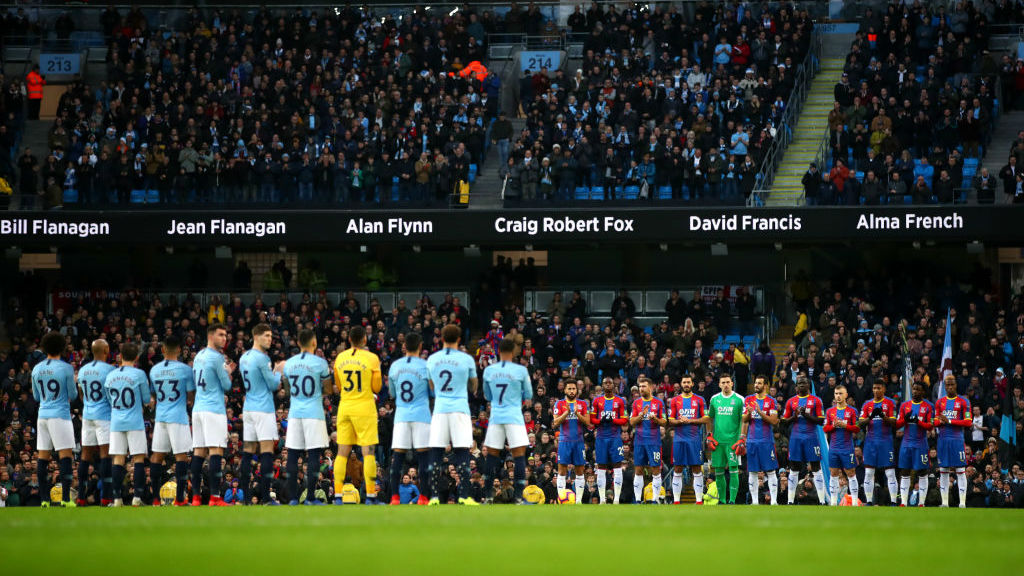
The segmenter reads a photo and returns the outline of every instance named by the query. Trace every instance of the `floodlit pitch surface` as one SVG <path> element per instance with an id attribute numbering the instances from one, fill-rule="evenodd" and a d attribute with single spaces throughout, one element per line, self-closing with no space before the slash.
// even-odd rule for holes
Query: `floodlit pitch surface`
<path id="1" fill-rule="evenodd" d="M 1021 574 L 1024 570 L 1024 510 L 706 506 L 545 506 L 420 507 L 404 506 L 169 508 L 0 509 L 0 565 L 4 574 L 278 574 L 474 574 L 625 574 L 687 572 L 738 574 L 864 573 L 879 574 Z"/>

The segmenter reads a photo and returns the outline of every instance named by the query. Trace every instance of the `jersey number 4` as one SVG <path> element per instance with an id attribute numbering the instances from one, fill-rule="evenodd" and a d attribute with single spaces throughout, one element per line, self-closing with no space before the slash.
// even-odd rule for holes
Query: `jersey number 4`
<path id="1" fill-rule="evenodd" d="M 362 372 L 354 370 L 346 370 L 342 372 L 346 375 L 347 385 L 342 389 L 346 392 L 350 392 L 354 389 L 361 393 L 362 385 L 361 378 Z M 355 381 L 353 381 L 353 375 L 355 375 Z"/>

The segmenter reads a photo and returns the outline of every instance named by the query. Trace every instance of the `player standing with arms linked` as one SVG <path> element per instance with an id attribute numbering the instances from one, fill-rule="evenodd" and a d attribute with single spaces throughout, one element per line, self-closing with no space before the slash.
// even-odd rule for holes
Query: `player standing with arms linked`
<path id="1" fill-rule="evenodd" d="M 824 421 L 824 408 L 820 398 L 811 394 L 808 379 L 803 375 L 799 375 L 796 384 L 797 396 L 790 398 L 786 403 L 781 422 L 791 424 L 789 450 L 790 471 L 787 484 L 789 505 L 794 505 L 801 472 L 808 463 L 811 467 L 814 485 L 820 502 L 823 506 L 826 502 L 824 478 L 820 463 L 821 459 L 821 450 L 817 434 L 817 426 Z"/>
<path id="2" fill-rule="evenodd" d="M 886 386 L 884 380 L 876 380 L 872 386 L 873 398 L 865 402 L 861 409 L 861 415 L 857 423 L 858 427 L 866 431 L 863 450 L 865 471 L 864 482 L 865 499 L 868 506 L 874 506 L 875 473 L 876 469 L 884 469 L 886 477 L 891 506 L 896 504 L 898 488 L 894 466 L 894 451 L 893 436 L 897 421 L 895 403 L 885 396 Z"/>
<path id="3" fill-rule="evenodd" d="M 564 385 L 565 398 L 557 402 L 553 409 L 552 428 L 559 428 L 558 449 L 558 468 L 556 486 L 560 498 L 566 487 L 568 468 L 573 466 L 575 477 L 574 488 L 576 495 L 575 504 L 582 504 L 582 493 L 585 487 L 584 467 L 585 463 L 585 448 L 584 444 L 585 422 L 589 422 L 587 403 L 577 398 L 580 387 L 577 382 L 569 380 Z"/>
<path id="4" fill-rule="evenodd" d="M 109 353 L 109 345 L 106 340 L 98 339 L 91 344 L 92 361 L 81 367 L 78 372 L 78 383 L 83 404 L 81 436 L 81 451 L 79 467 L 79 492 L 77 505 L 86 505 L 84 488 L 87 483 L 89 465 L 94 464 L 100 477 L 101 504 L 105 506 L 113 502 L 110 497 L 112 489 L 112 471 L 109 450 L 111 407 L 104 389 L 105 378 L 114 367 L 106 363 Z"/>
<path id="5" fill-rule="evenodd" d="M 155 484 L 162 480 L 166 455 L 173 453 L 175 462 L 176 495 L 173 506 L 184 506 L 188 477 L 188 453 L 192 445 L 192 438 L 189 425 L 187 404 L 193 402 L 196 389 L 191 368 L 178 360 L 180 353 L 180 340 L 175 335 L 169 335 L 162 344 L 163 361 L 150 368 L 150 380 L 157 402 L 152 441 L 151 478 Z M 159 486 L 154 486 L 158 495 Z"/>
<path id="6" fill-rule="evenodd" d="M 901 508 L 909 504 L 909 494 L 912 483 L 912 474 L 916 474 L 918 482 L 918 507 L 924 507 L 929 484 L 928 469 L 928 447 L 927 431 L 933 428 L 934 407 L 925 400 L 925 388 L 923 382 L 915 382 L 912 387 L 912 400 L 901 404 L 896 428 L 905 427 L 899 454 Z"/>
<path id="7" fill-rule="evenodd" d="M 955 469 L 960 508 L 966 508 L 967 483 L 964 432 L 973 425 L 971 404 L 968 399 L 957 394 L 957 385 L 955 377 L 947 375 L 944 380 L 946 396 L 938 399 L 935 406 L 936 415 L 932 425 L 938 428 L 937 452 L 940 475 L 940 495 L 942 500 L 941 507 L 949 507 L 950 469 Z"/>
<path id="8" fill-rule="evenodd" d="M 334 382 L 340 393 L 337 421 L 337 435 L 338 453 L 334 465 L 335 504 L 343 504 L 342 495 L 349 457 L 354 446 L 361 447 L 363 458 L 364 484 L 367 505 L 377 505 L 376 478 L 377 466 L 374 448 L 378 442 L 378 421 L 375 396 L 383 388 L 379 357 L 366 349 L 366 330 L 361 325 L 350 328 L 348 336 L 351 347 L 338 354 L 334 364 Z"/>
<path id="9" fill-rule="evenodd" d="M 619 504 L 623 480 L 623 444 L 621 438 L 622 426 L 627 424 L 625 400 L 614 393 L 615 385 L 613 378 L 605 377 L 602 382 L 603 395 L 593 400 L 590 419 L 592 425 L 596 427 L 595 440 L 595 458 L 597 465 L 597 485 L 600 496 L 599 504 L 606 504 L 607 473 L 610 468 L 613 473 L 613 504 Z"/>
<path id="10" fill-rule="evenodd" d="M 190 471 L 193 493 L 192 506 L 201 506 L 201 484 L 204 459 L 209 455 L 208 479 L 210 494 L 209 506 L 227 506 L 220 493 L 223 451 L 227 444 L 227 423 L 225 407 L 225 395 L 231 388 L 231 375 L 236 367 L 222 354 L 227 341 L 227 333 L 224 324 L 214 323 L 207 328 L 207 346 L 197 353 L 193 361 L 193 376 L 197 389 L 192 415 L 193 437 L 193 454 Z"/>
<path id="11" fill-rule="evenodd" d="M 110 452 L 113 457 L 114 507 L 123 506 L 120 490 L 123 486 L 126 470 L 125 465 L 129 454 L 133 463 L 133 507 L 141 506 L 145 487 L 145 461 L 147 454 L 147 440 L 143 415 L 143 404 L 151 403 L 152 391 L 147 374 L 134 366 L 139 354 L 139 346 L 131 341 L 121 346 L 121 366 L 108 374 L 104 385 L 111 404 L 111 429 Z M 153 492 L 159 493 L 158 479 L 154 478 Z"/>
<path id="12" fill-rule="evenodd" d="M 65 346 L 65 338 L 60 332 L 52 331 L 42 337 L 41 346 L 47 358 L 32 368 L 32 397 L 39 405 L 37 416 L 37 473 L 42 507 L 50 507 L 49 467 L 52 451 L 57 450 L 59 458 L 59 473 L 62 490 L 62 506 L 75 508 L 76 504 L 69 499 L 73 480 L 73 450 L 75 443 L 70 411 L 70 402 L 78 398 L 78 390 L 75 385 L 74 368 L 60 358 Z"/>
<path id="13" fill-rule="evenodd" d="M 452 446 L 456 470 L 459 476 L 459 503 L 465 505 L 479 505 L 469 494 L 470 473 L 469 464 L 470 455 L 469 450 L 472 445 L 472 422 L 469 408 L 468 395 L 475 392 L 477 388 L 476 365 L 473 357 L 458 349 L 462 331 L 458 325 L 448 324 L 442 330 L 443 348 L 430 356 L 427 361 L 431 387 L 436 398 L 432 416 L 429 442 L 431 449 L 431 466 L 432 496 L 429 501 L 430 506 L 439 504 L 438 491 L 445 448 Z"/>
<path id="14" fill-rule="evenodd" d="M 834 391 L 834 405 L 826 411 L 824 430 L 825 434 L 831 434 L 829 446 L 829 465 L 831 478 L 830 489 L 832 506 L 839 506 L 839 475 L 841 471 L 845 472 L 848 480 L 852 506 L 858 506 L 859 498 L 859 489 L 854 460 L 853 436 L 859 432 L 856 409 L 845 404 L 849 393 L 844 385 L 838 385 Z"/>
<path id="15" fill-rule="evenodd" d="M 767 394 L 767 379 L 763 376 L 756 376 L 754 383 L 755 394 L 747 397 L 744 401 L 743 425 L 739 441 L 732 446 L 738 455 L 747 454 L 748 486 L 752 505 L 759 505 L 758 472 L 766 473 L 771 505 L 777 505 L 778 487 L 778 480 L 776 472 L 778 468 L 773 431 L 773 427 L 779 423 L 777 402 Z"/>
<path id="16" fill-rule="evenodd" d="M 703 398 L 692 394 L 693 383 L 691 375 L 687 374 L 681 377 L 681 394 L 670 400 L 668 414 L 668 424 L 673 427 L 673 440 L 672 451 L 674 471 L 672 482 L 672 488 L 674 504 L 680 504 L 683 487 L 683 466 L 689 466 L 693 479 L 693 487 L 697 506 L 703 504 L 704 481 L 702 472 L 703 463 L 701 426 L 710 422 Z"/>
<path id="17" fill-rule="evenodd" d="M 526 448 L 529 442 L 522 410 L 523 403 L 533 398 L 532 386 L 528 370 L 523 366 L 513 361 L 520 347 L 515 339 L 507 337 L 502 339 L 498 346 L 499 362 L 487 366 L 483 373 L 485 399 L 490 402 L 490 413 L 484 444 L 488 449 L 484 472 L 484 484 L 487 490 L 491 489 L 491 480 L 496 477 L 501 466 L 500 454 L 507 444 L 514 461 L 513 475 L 515 496 L 518 502 L 522 502 L 522 491 L 526 485 Z"/>
<path id="18" fill-rule="evenodd" d="M 273 334 L 269 325 L 261 323 L 252 328 L 253 347 L 242 355 L 239 362 L 245 393 L 242 416 L 243 424 L 243 451 L 240 468 L 240 483 L 245 494 L 249 493 L 253 455 L 259 448 L 260 472 L 260 502 L 271 505 L 270 486 L 273 477 L 274 450 L 278 439 L 278 432 L 273 395 L 280 389 L 284 361 L 272 367 L 268 352 L 272 344 Z"/>
<path id="19" fill-rule="evenodd" d="M 733 380 L 729 374 L 724 373 L 719 376 L 719 385 L 721 392 L 714 395 L 710 401 L 707 444 L 715 473 L 715 480 L 719 495 L 720 503 L 735 504 L 739 488 L 739 457 L 732 447 L 740 438 L 744 402 L 743 398 L 733 392 Z"/>
<path id="20" fill-rule="evenodd" d="M 297 505 L 299 496 L 298 485 L 298 457 L 304 453 L 306 461 L 306 505 L 323 505 L 314 497 L 319 476 L 321 453 L 329 444 L 323 401 L 323 396 L 331 392 L 331 372 L 326 360 L 316 354 L 317 340 L 313 331 L 304 328 L 297 334 L 301 352 L 285 362 L 283 372 L 290 395 L 290 401 L 285 446 L 289 450 L 286 468 L 289 505 Z"/>
<path id="21" fill-rule="evenodd" d="M 424 505 L 429 501 L 430 484 L 428 471 L 430 456 L 430 423 L 431 419 L 430 400 L 432 393 L 430 386 L 430 376 L 425 361 L 420 357 L 422 338 L 417 332 L 406 333 L 404 344 L 406 356 L 392 363 L 389 370 L 388 381 L 389 394 L 395 401 L 394 427 L 392 437 L 392 447 L 393 455 L 390 474 L 392 495 L 391 505 L 400 505 L 401 500 L 398 490 L 404 471 L 405 452 L 416 449 L 420 496 L 417 504 Z"/>
<path id="22" fill-rule="evenodd" d="M 651 381 L 646 377 L 640 377 L 638 383 L 641 397 L 634 401 L 629 422 L 635 429 L 634 446 L 634 479 L 633 483 L 635 503 L 641 504 L 643 496 L 645 468 L 652 476 L 652 503 L 660 504 L 662 483 L 661 470 L 661 438 L 660 427 L 666 424 L 664 405 L 660 399 L 652 396 Z"/>

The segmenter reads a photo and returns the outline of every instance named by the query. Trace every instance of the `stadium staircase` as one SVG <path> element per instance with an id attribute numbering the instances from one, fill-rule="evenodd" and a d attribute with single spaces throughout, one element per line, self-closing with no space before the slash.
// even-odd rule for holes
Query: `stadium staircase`
<path id="1" fill-rule="evenodd" d="M 820 73 L 813 79 L 808 97 L 794 132 L 793 138 L 779 167 L 772 187 L 766 201 L 767 206 L 795 206 L 803 203 L 803 188 L 801 180 L 808 167 L 809 163 L 815 160 L 824 135 L 827 131 L 828 115 L 834 105 L 834 86 L 840 81 L 845 61 L 843 56 L 833 56 L 822 58 Z M 826 44 L 826 53 L 831 51 L 828 46 L 839 43 L 830 37 Z"/>
<path id="2" fill-rule="evenodd" d="M 779 327 L 771 340 L 770 348 L 775 356 L 777 365 L 785 356 L 789 345 L 793 343 L 794 329 L 795 325 L 785 325 Z"/>
<path id="3" fill-rule="evenodd" d="M 53 118 L 40 120 L 26 120 L 24 124 L 24 130 L 15 161 L 19 158 L 26 148 L 31 148 L 41 167 L 45 164 L 49 150 L 48 143 L 48 134 L 53 125 Z M 17 210 L 21 208 L 21 198 L 14 181 L 10 182 L 16 193 L 12 194 L 9 210 Z"/>
<path id="4" fill-rule="evenodd" d="M 501 208 L 503 204 L 501 194 L 503 181 L 498 174 L 501 165 L 496 144 L 488 148 L 483 166 L 478 172 L 470 190 L 470 198 L 469 209 L 494 209 Z M 518 134 L 525 126 L 525 119 L 510 117 L 509 119 L 513 127 L 513 134 Z"/>
<path id="5" fill-rule="evenodd" d="M 990 176 L 998 179 L 998 175 L 1003 166 L 1007 164 L 1011 145 L 1016 139 L 1018 131 L 1024 130 L 1024 111 L 1019 111 L 1004 112 L 999 118 L 994 127 L 992 136 L 981 167 L 988 169 Z M 1008 200 L 1002 190 L 1002 181 L 999 179 L 997 187 L 996 204 L 1004 203 Z M 963 185 L 967 188 L 972 183 L 966 178 Z M 969 193 L 969 198 L 973 199 L 976 195 L 973 189 Z"/>

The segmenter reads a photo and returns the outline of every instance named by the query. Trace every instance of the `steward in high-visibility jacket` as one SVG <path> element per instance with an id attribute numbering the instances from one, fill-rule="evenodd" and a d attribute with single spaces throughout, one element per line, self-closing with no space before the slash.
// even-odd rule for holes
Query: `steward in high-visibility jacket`
<path id="1" fill-rule="evenodd" d="M 45 84 L 45 80 L 39 72 L 39 66 L 37 63 L 28 74 L 26 79 L 29 114 L 28 119 L 33 120 L 38 120 L 43 96 L 43 88 Z"/>

